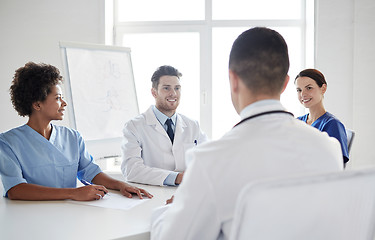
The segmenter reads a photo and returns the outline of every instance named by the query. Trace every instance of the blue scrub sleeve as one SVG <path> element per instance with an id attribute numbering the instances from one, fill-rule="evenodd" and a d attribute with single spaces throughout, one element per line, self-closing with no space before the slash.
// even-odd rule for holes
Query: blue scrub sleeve
<path id="1" fill-rule="evenodd" d="M 91 182 L 94 177 L 101 172 L 102 172 L 99 166 L 93 162 L 93 158 L 88 152 L 86 149 L 84 141 L 81 135 L 78 133 L 79 154 L 79 163 L 77 176 L 79 180 L 85 180 Z"/>
<path id="2" fill-rule="evenodd" d="M 328 122 L 327 122 L 322 131 L 328 132 L 327 133 L 328 135 L 337 139 L 340 143 L 344 159 L 344 160 L 346 163 L 349 159 L 348 148 L 347 137 L 346 133 L 345 128 L 342 123 L 336 120 L 332 120 Z"/>
<path id="3" fill-rule="evenodd" d="M 26 183 L 27 181 L 23 178 L 21 166 L 17 160 L 17 158 L 8 145 L 0 140 L 0 171 L 1 179 L 3 184 L 4 190 L 3 196 L 7 197 L 7 192 L 13 187 L 21 183 Z"/>

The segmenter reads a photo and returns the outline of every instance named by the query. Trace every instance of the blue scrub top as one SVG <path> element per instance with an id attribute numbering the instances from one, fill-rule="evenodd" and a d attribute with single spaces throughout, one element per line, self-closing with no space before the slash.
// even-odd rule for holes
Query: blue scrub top
<path id="1" fill-rule="evenodd" d="M 87 151 L 82 137 L 77 131 L 62 126 L 58 126 L 51 124 L 52 128 L 50 139 L 48 140 L 27 125 L 24 125 L 4 133 L 0 134 L 0 173 L 4 188 L 4 196 L 6 196 L 9 189 L 21 183 L 30 183 L 49 187 L 62 188 L 76 188 L 77 177 L 86 180 L 90 182 L 102 170 L 93 161 L 92 157 Z"/>
<path id="2" fill-rule="evenodd" d="M 345 163 L 349 161 L 348 147 L 346 131 L 344 126 L 335 116 L 328 112 L 324 114 L 315 121 L 310 125 L 322 131 L 327 132 L 328 135 L 335 138 L 340 142 L 343 155 L 344 164 Z M 309 114 L 308 114 L 298 117 L 298 119 L 303 121 L 306 122 Z"/>

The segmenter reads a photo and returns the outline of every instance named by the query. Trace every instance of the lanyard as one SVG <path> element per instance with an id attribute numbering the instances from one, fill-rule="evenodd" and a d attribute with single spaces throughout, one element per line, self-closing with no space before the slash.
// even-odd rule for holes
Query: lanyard
<path id="1" fill-rule="evenodd" d="M 239 125 L 244 122 L 257 117 L 268 114 L 282 113 L 292 115 L 294 118 L 294 115 L 290 112 L 289 112 L 282 110 L 273 110 L 275 111 L 270 111 L 264 112 L 257 114 L 253 115 L 243 119 L 234 126 L 233 128 Z"/>

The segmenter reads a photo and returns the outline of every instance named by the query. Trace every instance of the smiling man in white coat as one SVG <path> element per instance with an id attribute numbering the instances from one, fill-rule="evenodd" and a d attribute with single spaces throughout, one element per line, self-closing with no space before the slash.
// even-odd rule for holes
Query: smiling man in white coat
<path id="1" fill-rule="evenodd" d="M 147 111 L 126 123 L 123 130 L 124 140 L 122 147 L 123 159 L 121 170 L 127 181 L 155 185 L 169 185 L 173 186 L 181 183 L 186 168 L 185 161 L 185 151 L 197 145 L 206 141 L 207 137 L 200 129 L 198 122 L 176 112 L 180 101 L 181 91 L 180 77 L 183 75 L 174 67 L 165 65 L 158 68 L 154 73 L 151 79 L 152 85 L 151 92 L 155 100 L 155 105 L 151 106 Z"/>
<path id="2" fill-rule="evenodd" d="M 232 221 L 236 201 L 241 190 L 246 184 L 259 179 L 280 177 L 317 172 L 329 172 L 342 170 L 342 155 L 340 145 L 338 141 L 294 118 L 292 114 L 286 111 L 280 102 L 280 95 L 284 90 L 288 82 L 289 57 L 286 43 L 281 35 L 275 31 L 267 28 L 253 28 L 244 32 L 235 40 L 230 54 L 229 67 L 229 77 L 232 102 L 237 112 L 241 117 L 241 122 L 219 140 L 207 143 L 187 152 L 187 160 L 189 165 L 185 173 L 184 180 L 176 191 L 172 203 L 154 212 L 151 233 L 151 239 L 202 239 L 206 240 L 215 239 L 228 239 L 231 232 Z"/>

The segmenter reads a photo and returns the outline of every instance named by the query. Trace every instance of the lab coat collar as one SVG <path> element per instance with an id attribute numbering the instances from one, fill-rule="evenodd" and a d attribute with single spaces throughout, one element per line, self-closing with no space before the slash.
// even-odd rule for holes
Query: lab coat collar
<path id="1" fill-rule="evenodd" d="M 143 114 L 145 114 L 146 124 L 152 126 L 154 126 L 157 131 L 162 134 L 168 137 L 169 138 L 165 130 L 159 121 L 156 117 L 153 111 L 153 106 L 150 106 L 146 112 Z M 182 136 L 182 132 L 184 132 L 184 128 L 188 127 L 187 126 L 186 122 L 183 119 L 180 114 L 176 113 L 176 120 L 175 137 L 174 142 L 178 141 L 180 135 L 181 136 Z"/>
<path id="2" fill-rule="evenodd" d="M 156 117 L 152 109 L 152 107 L 151 105 L 145 113 L 144 112 L 145 116 L 146 124 L 152 126 L 154 126 L 156 130 L 163 134 L 165 131 L 163 127 Z"/>
<path id="3" fill-rule="evenodd" d="M 279 100 L 269 99 L 265 100 L 258 101 L 247 106 L 243 109 L 240 113 L 241 120 L 250 116 L 264 112 L 268 111 L 279 110 L 286 110 L 283 106 Z"/>
<path id="4" fill-rule="evenodd" d="M 153 105 L 152 108 L 154 113 L 156 117 L 163 126 L 168 118 L 169 120 L 169 117 L 167 116 L 158 109 L 157 109 L 155 105 Z M 176 126 L 177 114 L 176 112 L 175 114 L 173 114 L 170 118 L 172 121 L 174 125 L 175 126 Z"/>

